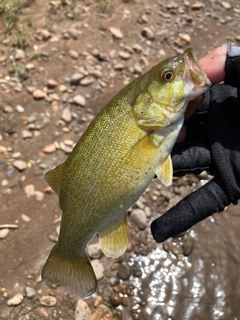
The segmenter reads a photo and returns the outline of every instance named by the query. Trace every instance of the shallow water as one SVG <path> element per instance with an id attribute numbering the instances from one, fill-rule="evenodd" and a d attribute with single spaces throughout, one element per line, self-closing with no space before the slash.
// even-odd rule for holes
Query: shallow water
<path id="1" fill-rule="evenodd" d="M 134 308 L 139 311 L 133 314 L 133 319 L 149 319 L 153 320 L 178 319 L 208 319 L 221 320 L 239 319 L 240 315 L 240 306 L 239 302 L 240 292 L 240 257 L 239 253 L 240 249 L 240 205 L 236 206 L 231 206 L 224 212 L 213 216 L 195 226 L 190 233 L 184 236 L 185 240 L 181 238 L 169 240 L 163 245 L 158 245 L 156 249 L 151 252 L 146 256 L 136 255 L 132 257 L 131 263 L 138 264 L 142 272 L 142 278 L 132 278 L 132 282 L 134 286 Z M 184 256 L 181 252 L 184 241 L 187 241 L 193 245 L 192 251 L 188 256 Z M 163 247 L 168 249 L 168 252 L 164 251 Z"/>

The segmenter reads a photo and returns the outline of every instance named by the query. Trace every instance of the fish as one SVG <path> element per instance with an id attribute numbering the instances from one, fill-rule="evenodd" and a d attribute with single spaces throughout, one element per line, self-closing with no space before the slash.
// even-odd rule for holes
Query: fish
<path id="1" fill-rule="evenodd" d="M 93 235 L 98 234 L 102 251 L 108 257 L 117 258 L 125 252 L 128 244 L 128 233 L 127 210 L 134 204 L 156 175 L 165 186 L 171 185 L 173 173 L 172 163 L 170 155 L 184 121 L 184 112 L 189 101 L 204 93 L 211 85 L 198 60 L 193 49 L 189 48 L 182 53 L 166 59 L 154 66 L 147 72 L 134 80 L 113 97 L 92 121 L 77 143 L 65 162 L 59 165 L 54 169 L 46 173 L 45 178 L 50 187 L 59 195 L 59 205 L 62 212 L 62 218 L 58 242 L 54 246 L 42 270 L 42 277 L 45 281 L 64 286 L 70 291 L 83 298 L 96 292 L 97 282 L 94 271 L 86 253 L 86 248 Z"/>

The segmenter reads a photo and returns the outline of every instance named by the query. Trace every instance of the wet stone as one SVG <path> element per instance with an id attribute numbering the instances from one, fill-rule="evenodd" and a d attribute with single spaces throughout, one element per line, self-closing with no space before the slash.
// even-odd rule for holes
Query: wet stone
<path id="1" fill-rule="evenodd" d="M 122 304 L 122 298 L 119 293 L 115 293 L 115 292 L 111 294 L 110 298 L 110 302 L 112 306 L 120 306 L 118 305 Z"/>
<path id="2" fill-rule="evenodd" d="M 94 77 L 90 76 L 88 76 L 86 77 L 81 80 L 80 81 L 80 85 L 85 86 L 87 86 L 91 84 L 95 81 Z"/>
<path id="3" fill-rule="evenodd" d="M 95 259 L 91 261 L 92 266 L 94 270 L 94 272 L 96 276 L 97 280 L 99 280 L 103 278 L 104 274 L 104 268 L 102 263 L 99 259 Z"/>
<path id="4" fill-rule="evenodd" d="M 139 209 L 135 209 L 131 212 L 130 216 L 131 220 L 136 224 L 139 229 L 144 230 L 146 228 L 148 220 L 144 211 L 145 210 Z"/>
<path id="5" fill-rule="evenodd" d="M 106 305 L 104 304 L 100 304 L 96 309 L 92 315 L 89 319 L 90 320 L 112 320 L 113 318 L 113 313 L 111 309 Z"/>
<path id="6" fill-rule="evenodd" d="M 99 243 L 94 243 L 96 244 L 92 244 L 88 245 L 87 250 L 88 254 L 91 259 L 100 259 L 103 254 L 103 252 L 102 251 Z"/>
<path id="7" fill-rule="evenodd" d="M 90 314 L 91 316 L 91 311 L 87 303 L 83 300 L 79 299 L 77 303 L 74 315 L 74 319 L 77 320 L 89 320 Z"/>
<path id="8" fill-rule="evenodd" d="M 51 296 L 42 296 L 40 300 L 40 304 L 43 306 L 52 307 L 56 305 L 57 303 L 57 299 L 55 297 Z"/>
<path id="9" fill-rule="evenodd" d="M 123 262 L 119 264 L 118 269 L 118 275 L 120 279 L 124 280 L 128 280 L 130 278 L 131 274 L 131 269 L 129 265 L 125 262 Z"/>
<path id="10" fill-rule="evenodd" d="M 82 73 L 75 73 L 71 76 L 70 81 L 70 83 L 73 85 L 78 85 L 80 81 L 84 76 L 84 74 Z"/>

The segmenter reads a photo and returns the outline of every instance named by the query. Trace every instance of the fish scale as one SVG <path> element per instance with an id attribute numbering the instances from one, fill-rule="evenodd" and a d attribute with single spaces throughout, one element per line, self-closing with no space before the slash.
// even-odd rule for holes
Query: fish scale
<path id="1" fill-rule="evenodd" d="M 58 195 L 62 216 L 60 232 L 58 242 L 53 248 L 43 268 L 42 276 L 46 281 L 66 286 L 71 291 L 82 297 L 92 294 L 96 289 L 97 281 L 92 267 L 84 250 L 94 234 L 98 234 L 102 250 L 108 257 L 117 258 L 126 251 L 128 240 L 128 226 L 126 212 L 137 200 L 156 174 L 160 181 L 167 186 L 171 184 L 172 178 L 172 165 L 170 153 L 183 123 L 185 109 L 188 101 L 201 94 L 209 88 L 210 83 L 191 49 L 186 49 L 184 53 L 165 60 L 160 63 L 125 87 L 113 98 L 109 102 L 90 124 L 65 162 L 46 174 L 46 180 Z"/>

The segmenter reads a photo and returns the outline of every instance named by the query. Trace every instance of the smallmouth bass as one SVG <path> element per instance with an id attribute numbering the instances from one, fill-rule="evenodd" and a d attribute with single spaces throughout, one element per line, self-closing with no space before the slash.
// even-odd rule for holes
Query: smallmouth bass
<path id="1" fill-rule="evenodd" d="M 122 89 L 102 110 L 90 124 L 65 162 L 47 173 L 45 177 L 47 182 L 58 195 L 62 216 L 61 227 L 58 242 L 53 248 L 43 268 L 42 275 L 44 280 L 62 285 L 82 297 L 95 293 L 97 281 L 93 269 L 85 252 L 85 248 L 92 237 L 98 233 L 102 251 L 109 257 L 117 258 L 125 252 L 128 241 L 128 229 L 126 211 L 130 206 L 134 204 L 156 174 L 162 183 L 166 186 L 171 185 L 173 172 L 170 153 L 184 121 L 184 113 L 188 102 L 207 90 L 211 84 L 195 56 L 193 50 L 189 48 L 179 55 L 166 59 Z"/>

